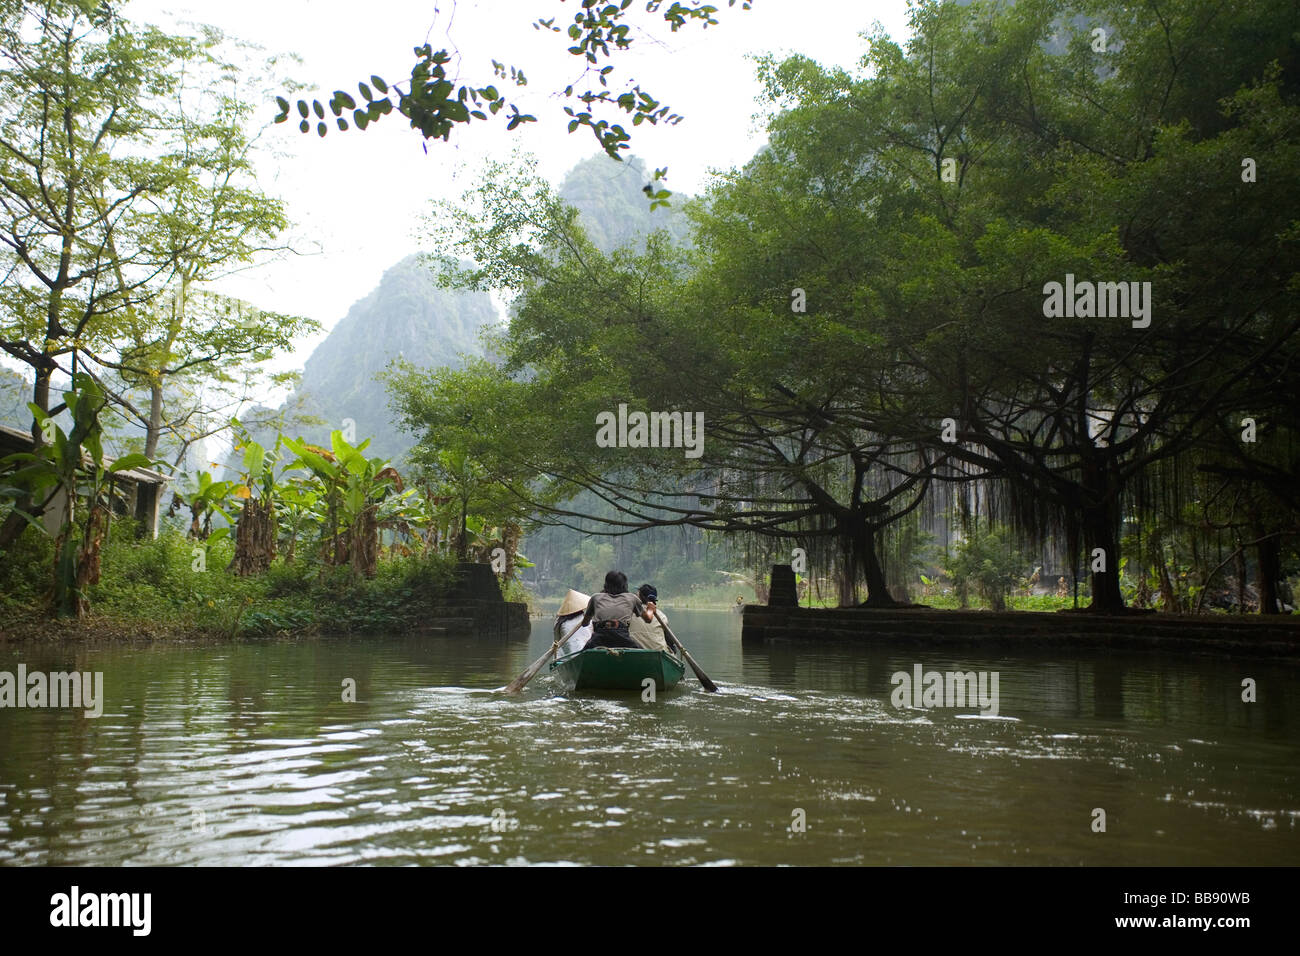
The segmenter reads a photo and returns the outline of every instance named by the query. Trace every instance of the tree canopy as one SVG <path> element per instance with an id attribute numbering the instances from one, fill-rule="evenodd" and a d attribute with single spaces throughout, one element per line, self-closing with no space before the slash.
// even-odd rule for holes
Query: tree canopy
<path id="1" fill-rule="evenodd" d="M 772 107 L 768 147 L 688 209 L 695 227 L 688 247 L 659 238 L 609 254 L 597 250 L 546 186 L 497 168 L 448 229 L 449 247 L 481 264 L 458 279 L 516 293 L 512 322 L 498 346 L 503 362 L 477 368 L 474 455 L 501 462 L 501 480 L 532 507 L 556 513 L 557 487 L 593 492 L 617 510 L 606 531 L 683 524 L 821 546 L 840 569 L 844 602 L 862 581 L 870 603 L 891 603 L 880 549 L 897 523 L 977 497 L 984 519 L 1008 522 L 1021 541 L 1061 540 L 1073 566 L 1091 575 L 1092 607 L 1110 612 L 1125 607 L 1119 576 L 1129 528 L 1187 508 L 1204 489 L 1190 475 L 1250 476 L 1258 496 L 1292 457 L 1271 442 L 1289 442 L 1296 346 L 1297 10 L 1279 1 L 1234 10 L 1200 0 L 1172 0 L 1154 11 L 1107 0 L 1031 0 L 1013 5 L 919 3 L 907 47 L 872 35 L 861 76 L 824 68 L 803 56 L 760 63 Z M 617 408 L 703 413 L 706 429 L 700 458 L 663 448 L 602 446 L 593 422 Z M 1269 425 L 1262 455 L 1241 441 L 1221 447 L 1245 414 Z M 1294 528 L 1295 513 L 1284 508 L 1252 517 L 1263 540 Z M 430 445 L 466 439 L 443 419 L 416 416 Z M 1152 559 L 1132 544 L 1134 563 Z"/>

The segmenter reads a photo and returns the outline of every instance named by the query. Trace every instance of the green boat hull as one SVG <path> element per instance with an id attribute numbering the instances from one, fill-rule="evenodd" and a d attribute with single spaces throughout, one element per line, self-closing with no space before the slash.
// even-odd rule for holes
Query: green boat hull
<path id="1" fill-rule="evenodd" d="M 641 691 L 647 678 L 654 680 L 657 691 L 669 690 L 684 677 L 685 663 L 671 653 L 658 650 L 601 647 L 584 650 L 566 656 L 552 663 L 549 668 L 572 690 L 591 689 Z"/>

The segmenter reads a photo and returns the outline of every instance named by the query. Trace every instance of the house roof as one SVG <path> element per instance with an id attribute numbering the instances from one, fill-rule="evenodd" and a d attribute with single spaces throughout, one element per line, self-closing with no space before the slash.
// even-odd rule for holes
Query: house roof
<path id="1" fill-rule="evenodd" d="M 172 476 L 154 470 L 139 468 L 134 468 L 115 472 L 114 479 L 124 478 L 139 483 L 160 485 L 172 480 Z M 30 450 L 33 446 L 32 436 L 29 432 L 6 425 L 0 424 L 0 445 Z M 106 465 L 111 465 L 112 460 L 106 460 Z M 89 456 L 84 456 L 87 461 Z"/>

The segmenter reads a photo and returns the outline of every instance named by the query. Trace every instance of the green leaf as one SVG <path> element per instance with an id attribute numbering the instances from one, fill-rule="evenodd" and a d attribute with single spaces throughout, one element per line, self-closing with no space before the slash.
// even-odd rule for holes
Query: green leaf
<path id="1" fill-rule="evenodd" d="M 32 526 L 48 537 L 54 537 L 45 526 L 43 521 L 34 517 L 30 514 L 15 508 L 12 512 L 27 521 Z"/>
<path id="2" fill-rule="evenodd" d="M 382 93 L 387 94 L 388 92 L 388 87 L 384 80 L 373 74 L 370 79 L 374 87 Z"/>
<path id="3" fill-rule="evenodd" d="M 10 474 L 8 479 L 21 486 L 34 491 L 59 484 L 59 478 L 49 463 L 44 463 L 24 468 Z"/>
<path id="4" fill-rule="evenodd" d="M 114 473 L 137 468 L 150 468 L 155 463 L 145 455 L 138 453 L 132 453 L 114 460 L 107 470 Z"/>
<path id="5" fill-rule="evenodd" d="M 341 430 L 336 429 L 331 432 L 330 438 L 331 442 L 331 449 L 340 463 L 342 463 L 348 458 L 357 454 L 360 448 L 354 448 L 343 438 Z"/>
<path id="6" fill-rule="evenodd" d="M 248 443 L 245 449 L 243 458 L 245 471 L 251 480 L 256 480 L 262 475 L 266 455 L 264 447 L 259 443 L 254 441 Z"/>

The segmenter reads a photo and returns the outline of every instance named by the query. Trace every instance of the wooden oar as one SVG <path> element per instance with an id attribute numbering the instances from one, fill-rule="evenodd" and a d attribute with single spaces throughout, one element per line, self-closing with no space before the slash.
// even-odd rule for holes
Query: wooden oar
<path id="1" fill-rule="evenodd" d="M 703 671 L 663 619 L 656 608 L 654 616 L 663 629 L 668 638 L 676 645 L 702 685 L 707 692 L 718 692 L 718 687 Z"/>
<path id="2" fill-rule="evenodd" d="M 503 691 L 508 694 L 515 694 L 520 692 L 527 683 L 531 681 L 546 663 L 548 659 L 557 653 L 558 648 L 576 633 L 581 624 L 580 618 L 576 626 L 566 635 L 556 638 L 551 647 L 525 670 L 522 674 L 509 684 L 504 687 Z"/>

